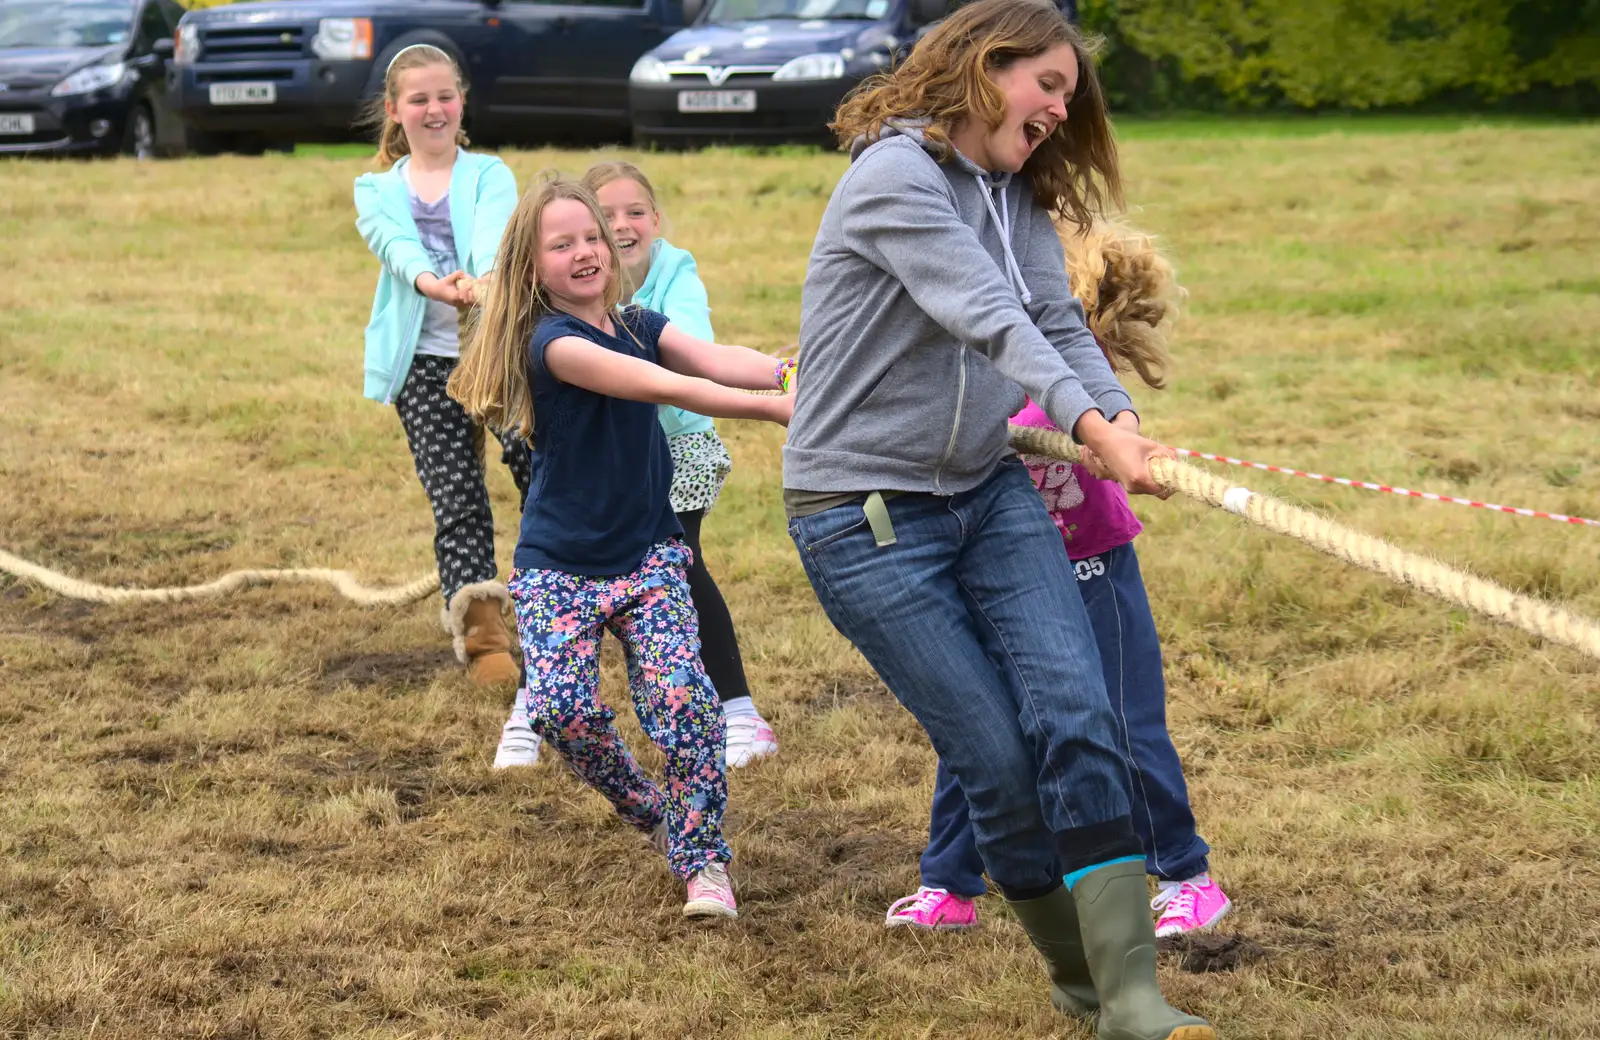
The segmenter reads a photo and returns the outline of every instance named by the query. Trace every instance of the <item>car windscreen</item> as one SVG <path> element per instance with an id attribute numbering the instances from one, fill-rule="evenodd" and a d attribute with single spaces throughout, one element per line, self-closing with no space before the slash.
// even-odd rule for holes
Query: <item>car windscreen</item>
<path id="1" fill-rule="evenodd" d="M 744 21 L 787 20 L 831 20 L 844 19 L 877 20 L 887 15 L 891 0 L 713 0 L 706 16 L 706 21 L 713 24 Z"/>
<path id="2" fill-rule="evenodd" d="M 133 29 L 133 8 L 127 3 L 67 3 L 32 0 L 0 0 L 0 49 L 20 48 L 92 47 L 123 43 L 131 37 Z"/>

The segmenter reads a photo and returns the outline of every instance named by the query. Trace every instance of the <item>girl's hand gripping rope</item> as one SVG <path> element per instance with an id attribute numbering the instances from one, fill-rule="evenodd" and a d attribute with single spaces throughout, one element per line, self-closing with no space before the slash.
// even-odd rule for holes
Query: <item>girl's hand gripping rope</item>
<path id="1" fill-rule="evenodd" d="M 419 275 L 416 281 L 416 290 L 429 299 L 446 304 L 459 307 L 471 302 L 460 286 L 460 280 L 467 277 L 463 271 L 457 270 L 441 278 L 428 272 Z"/>

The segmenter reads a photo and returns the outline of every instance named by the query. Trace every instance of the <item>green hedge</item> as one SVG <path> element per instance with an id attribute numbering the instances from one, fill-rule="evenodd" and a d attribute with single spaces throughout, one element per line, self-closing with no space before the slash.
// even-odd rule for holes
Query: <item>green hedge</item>
<path id="1" fill-rule="evenodd" d="M 1082 25 L 1108 38 L 1102 71 L 1115 107 L 1122 110 L 1299 108 L 1359 110 L 1404 107 L 1511 107 L 1600 112 L 1600 0 L 1079 0 Z"/>

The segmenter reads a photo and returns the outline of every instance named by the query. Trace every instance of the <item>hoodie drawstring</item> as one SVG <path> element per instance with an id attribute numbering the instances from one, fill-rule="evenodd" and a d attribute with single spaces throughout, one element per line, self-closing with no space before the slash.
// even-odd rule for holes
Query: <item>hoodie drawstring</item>
<path id="1" fill-rule="evenodd" d="M 1011 247 L 1011 229 L 1009 221 L 1008 208 L 1003 205 L 1004 199 L 1002 195 L 1002 206 L 997 209 L 989 183 L 983 176 L 974 174 L 979 184 L 990 214 L 994 220 L 1000 233 L 1006 265 L 1006 272 L 1021 300 L 1024 305 L 1031 304 L 1031 294 L 1026 285 Z"/>

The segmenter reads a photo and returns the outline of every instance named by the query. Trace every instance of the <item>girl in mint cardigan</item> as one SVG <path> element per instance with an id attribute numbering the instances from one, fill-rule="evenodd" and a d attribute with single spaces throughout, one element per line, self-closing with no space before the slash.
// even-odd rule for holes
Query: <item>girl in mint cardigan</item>
<path id="1" fill-rule="evenodd" d="M 722 703 L 727 725 L 727 766 L 738 767 L 778 751 L 772 728 L 754 706 L 729 610 L 717 585 L 707 569 L 699 537 L 702 518 L 713 506 L 733 464 L 710 418 L 670 406 L 660 406 L 660 420 L 668 436 L 674 468 L 670 499 L 694 556 L 688 576 L 694 605 L 699 617 L 703 662 Z M 631 303 L 666 314 L 674 325 L 693 337 L 715 343 L 707 294 L 691 254 L 659 238 L 661 215 L 651 183 L 637 167 L 623 161 L 593 165 L 584 178 L 584 185 L 594 191 L 613 230 L 629 280 L 636 288 Z"/>
<path id="2" fill-rule="evenodd" d="M 514 176 L 498 158 L 467 152 L 460 124 L 465 92 L 456 63 L 440 49 L 419 44 L 400 51 L 387 69 L 384 94 L 371 119 L 381 125 L 377 163 L 387 170 L 357 178 L 354 188 L 358 230 L 381 266 L 365 340 L 365 396 L 396 408 L 437 525 L 434 544 L 444 606 L 440 618 L 472 680 L 481 685 L 515 685 L 520 674 L 502 612 L 510 602 L 495 561 L 493 520 L 480 451 L 483 432 L 445 392 L 446 382 L 460 358 L 459 313 L 475 301 L 476 280 L 489 277 L 503 230 L 518 200 Z M 527 445 L 513 438 L 500 438 L 521 499 L 526 497 L 529 467 Z"/>

